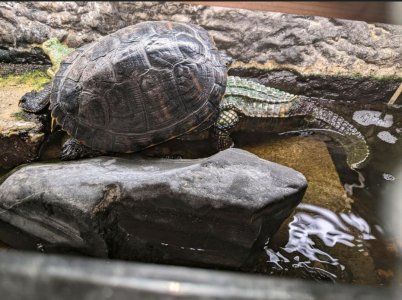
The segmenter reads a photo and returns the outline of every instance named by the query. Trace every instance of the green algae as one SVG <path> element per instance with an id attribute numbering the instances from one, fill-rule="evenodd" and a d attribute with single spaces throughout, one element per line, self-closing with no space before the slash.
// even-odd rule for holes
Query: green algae
<path id="1" fill-rule="evenodd" d="M 29 121 L 29 113 L 25 111 L 22 109 L 18 110 L 20 111 L 11 114 L 11 117 L 14 117 L 12 118 L 18 121 Z"/>
<path id="2" fill-rule="evenodd" d="M 53 78 L 59 69 L 60 65 L 60 64 L 65 57 L 76 49 L 70 48 L 61 44 L 59 40 L 56 38 L 52 38 L 46 41 L 40 46 L 44 52 L 48 55 L 51 61 L 53 66 L 49 69 L 47 70 L 47 74 L 52 78 Z"/>
<path id="3" fill-rule="evenodd" d="M 7 75 L 0 77 L 0 87 L 12 86 L 21 85 L 27 85 L 31 86 L 34 90 L 39 91 L 48 83 L 49 83 L 51 79 L 49 77 L 45 72 L 41 71 L 32 71 L 19 75 Z"/>

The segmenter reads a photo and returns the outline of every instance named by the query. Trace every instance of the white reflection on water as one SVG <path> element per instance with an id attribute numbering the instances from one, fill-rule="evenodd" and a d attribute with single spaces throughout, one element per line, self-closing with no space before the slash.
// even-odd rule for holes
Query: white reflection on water
<path id="1" fill-rule="evenodd" d="M 297 262 L 291 266 L 297 268 L 301 267 L 312 273 L 318 273 L 322 275 L 329 275 L 335 279 L 336 275 L 324 270 L 307 266 L 313 262 L 318 262 L 322 264 L 328 264 L 339 267 L 341 271 L 344 270 L 344 266 L 340 264 L 338 259 L 320 249 L 316 248 L 313 239 L 319 238 L 326 246 L 331 247 L 341 244 L 351 247 L 357 246 L 360 253 L 363 247 L 362 240 L 376 239 L 371 233 L 371 228 L 365 220 L 353 213 L 349 214 L 341 213 L 340 216 L 329 210 L 321 207 L 309 204 L 299 204 L 298 209 L 310 212 L 308 213 L 301 211 L 295 214 L 293 219 L 289 226 L 289 239 L 285 247 L 279 248 L 285 252 L 271 250 L 267 245 L 265 250 L 270 259 L 267 261 L 273 263 L 278 269 L 283 269 L 286 263 L 290 262 L 289 258 Z M 289 257 L 286 253 L 294 255 L 294 258 Z M 358 232 L 356 235 L 356 228 Z"/>
<path id="2" fill-rule="evenodd" d="M 394 181 L 395 179 L 396 178 L 392 175 L 387 173 L 383 173 L 382 176 L 385 180 L 390 181 Z"/>
<path id="3" fill-rule="evenodd" d="M 383 141 L 387 143 L 394 144 L 396 143 L 398 139 L 389 132 L 387 131 L 382 131 L 378 133 L 377 136 L 379 138 Z"/>
<path id="4" fill-rule="evenodd" d="M 371 230 L 370 227 L 366 221 L 360 217 L 357 216 L 352 213 L 352 214 L 347 215 L 343 213 L 340 213 L 340 214 L 342 218 L 345 222 L 359 230 L 359 231 L 363 234 L 358 237 L 361 239 L 366 240 L 375 239 L 375 237 L 374 236 L 370 234 Z"/>
<path id="5" fill-rule="evenodd" d="M 374 125 L 387 128 L 391 127 L 393 123 L 393 116 L 388 114 L 384 115 L 386 116 L 380 116 L 383 114 L 379 111 L 374 111 L 363 110 L 359 111 L 355 111 L 352 119 L 361 125 L 365 126 Z"/>

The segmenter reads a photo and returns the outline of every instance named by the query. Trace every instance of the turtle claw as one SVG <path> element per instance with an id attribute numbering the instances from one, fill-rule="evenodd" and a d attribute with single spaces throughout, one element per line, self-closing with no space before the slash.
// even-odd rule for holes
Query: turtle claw
<path id="1" fill-rule="evenodd" d="M 84 145 L 78 141 L 72 138 L 71 138 L 62 146 L 61 160 L 64 161 L 72 160 L 82 158 L 88 158 L 93 157 L 100 156 L 103 154 L 99 151 L 98 151 L 91 149 L 91 148 Z"/>

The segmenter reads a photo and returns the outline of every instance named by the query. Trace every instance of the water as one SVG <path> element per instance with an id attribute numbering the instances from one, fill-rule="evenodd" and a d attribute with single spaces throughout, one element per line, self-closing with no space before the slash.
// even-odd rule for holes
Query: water
<path id="1" fill-rule="evenodd" d="M 356 105 L 352 103 L 330 102 L 325 104 L 328 108 L 344 117 L 361 131 L 366 138 L 372 153 L 368 163 L 362 170 L 351 170 L 346 163 L 346 156 L 340 145 L 324 135 L 318 134 L 313 135 L 293 133 L 279 134 L 237 132 L 232 135 L 237 147 L 244 149 L 264 158 L 293 168 L 303 173 L 310 184 L 302 202 L 283 224 L 278 232 L 258 254 L 257 262 L 253 266 L 235 271 L 257 273 L 266 275 L 308 279 L 326 283 L 344 283 L 374 285 L 389 285 L 395 280 L 397 263 L 398 243 L 396 239 L 399 233 L 395 228 L 395 217 L 391 218 L 396 194 L 395 190 L 402 178 L 402 157 L 401 153 L 402 135 L 402 108 L 398 106 L 389 109 L 383 113 L 386 105 Z M 171 141 L 158 148 L 149 149 L 147 154 L 162 155 L 179 155 L 185 158 L 205 157 L 213 154 L 212 148 L 203 141 L 195 146 L 195 142 L 186 142 L 188 147 L 183 147 L 183 141 Z M 42 245 L 38 244 L 38 251 L 44 251 Z"/>
<path id="2" fill-rule="evenodd" d="M 366 138 L 372 152 L 369 162 L 362 170 L 352 170 L 347 166 L 343 149 L 329 138 L 319 135 L 310 136 L 292 135 L 283 136 L 238 133 L 235 137 L 238 146 L 262 157 L 291 167 L 303 173 L 309 182 L 309 186 L 303 201 L 282 225 L 279 231 L 266 245 L 257 265 L 250 271 L 277 276 L 312 279 L 321 282 L 362 284 L 371 285 L 389 285 L 396 281 L 398 244 L 395 219 L 392 223 L 392 203 L 398 200 L 398 193 L 394 191 L 394 198 L 390 200 L 392 187 L 401 183 L 398 174 L 402 175 L 402 158 L 401 154 L 402 136 L 402 111 L 401 107 L 390 108 L 381 116 L 386 106 L 380 105 L 353 106 L 354 103 L 328 102 L 326 106 L 344 117 L 358 128 Z M 318 149 L 320 141 L 324 141 L 333 164 L 332 170 L 322 150 Z"/>

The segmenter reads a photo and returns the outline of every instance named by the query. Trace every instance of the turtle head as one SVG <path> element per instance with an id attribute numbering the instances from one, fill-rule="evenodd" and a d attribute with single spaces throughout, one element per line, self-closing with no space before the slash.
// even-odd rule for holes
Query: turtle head
<path id="1" fill-rule="evenodd" d="M 224 63 L 228 70 L 231 65 L 233 61 L 233 58 L 229 56 L 222 52 L 219 52 L 220 56 Z"/>

